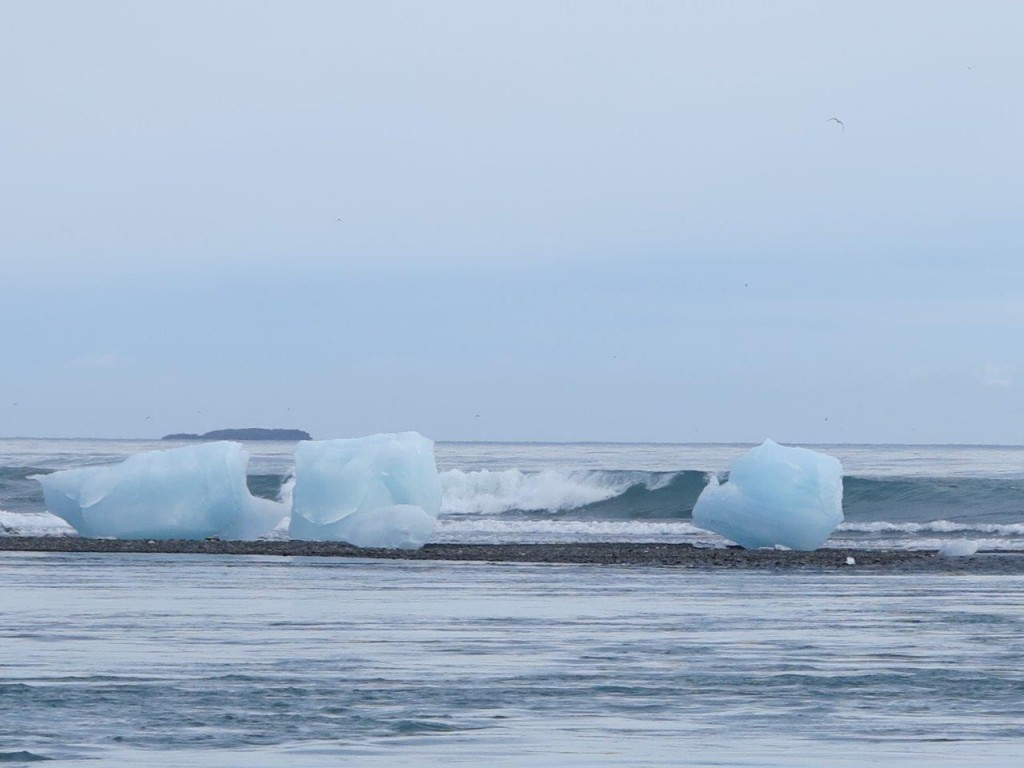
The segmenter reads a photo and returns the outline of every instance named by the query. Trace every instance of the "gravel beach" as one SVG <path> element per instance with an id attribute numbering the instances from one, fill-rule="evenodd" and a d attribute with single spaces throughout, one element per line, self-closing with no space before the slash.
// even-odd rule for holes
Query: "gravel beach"
<path id="1" fill-rule="evenodd" d="M 35 552 L 136 554 L 142 553 L 355 558 L 506 563 L 532 563 L 751 569 L 831 568 L 882 572 L 905 571 L 961 571 L 995 573 L 1024 573 L 1024 554 L 982 553 L 968 557 L 944 557 L 931 551 L 913 550 L 821 549 L 812 552 L 704 548 L 686 544 L 642 543 L 484 544 L 429 544 L 418 550 L 362 549 L 344 543 L 319 541 L 122 540 L 69 537 L 38 537 L 0 536 L 0 551 Z"/>

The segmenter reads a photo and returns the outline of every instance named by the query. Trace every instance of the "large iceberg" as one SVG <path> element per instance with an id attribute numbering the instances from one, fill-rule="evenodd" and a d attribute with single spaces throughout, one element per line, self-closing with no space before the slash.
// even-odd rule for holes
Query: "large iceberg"
<path id="1" fill-rule="evenodd" d="M 215 442 L 169 450 L 140 453 L 116 465 L 71 469 L 34 477 L 42 484 L 46 507 L 53 514 L 65 520 L 83 536 L 128 539 L 202 539 L 215 536 L 227 540 L 254 539 L 271 531 L 288 514 L 286 505 L 251 496 L 246 484 L 247 454 L 239 443 Z"/>
<path id="2" fill-rule="evenodd" d="M 842 470 L 840 462 L 833 457 L 807 449 L 781 446 L 769 440 L 733 461 L 727 482 L 721 485 L 713 475 L 695 504 L 692 516 L 696 526 L 718 533 L 748 549 L 779 545 L 798 550 L 814 550 L 823 544 L 842 521 Z"/>
<path id="3" fill-rule="evenodd" d="M 434 529 L 441 502 L 441 486 L 434 457 L 433 442 L 414 431 L 396 434 L 380 434 L 361 438 L 303 442 L 298 445 L 295 456 L 295 481 L 292 497 L 291 538 L 303 540 L 330 540 L 345 541 L 356 546 L 415 549 L 426 543 Z"/>

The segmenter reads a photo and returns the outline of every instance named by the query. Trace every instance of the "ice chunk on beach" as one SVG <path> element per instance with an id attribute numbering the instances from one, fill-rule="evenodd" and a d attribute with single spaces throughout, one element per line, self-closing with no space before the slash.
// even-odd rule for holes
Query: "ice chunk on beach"
<path id="1" fill-rule="evenodd" d="M 35 476 L 42 485 L 47 510 L 71 524 L 81 536 L 127 539 L 202 539 L 214 536 L 224 539 L 254 539 L 271 531 L 287 514 L 286 505 L 251 496 L 246 484 L 247 454 L 239 443 L 215 442 L 168 450 L 140 453 L 118 464 L 67 470 Z"/>
<path id="2" fill-rule="evenodd" d="M 938 554 L 949 557 L 965 557 L 974 555 L 978 552 L 979 546 L 977 542 L 971 540 L 961 539 L 946 542 L 939 547 Z"/>
<path id="3" fill-rule="evenodd" d="M 796 550 L 814 550 L 823 544 L 842 521 L 842 470 L 840 462 L 833 457 L 807 449 L 781 446 L 769 440 L 733 461 L 727 482 L 721 485 L 713 475 L 693 508 L 693 521 L 696 526 L 718 533 L 748 549 L 780 545 Z"/>
<path id="4" fill-rule="evenodd" d="M 297 446 L 290 532 L 292 539 L 345 541 L 357 546 L 414 549 L 422 546 L 432 534 L 441 503 L 441 486 L 434 457 L 433 442 L 414 431 L 396 434 L 381 434 L 360 438 L 302 442 Z"/>

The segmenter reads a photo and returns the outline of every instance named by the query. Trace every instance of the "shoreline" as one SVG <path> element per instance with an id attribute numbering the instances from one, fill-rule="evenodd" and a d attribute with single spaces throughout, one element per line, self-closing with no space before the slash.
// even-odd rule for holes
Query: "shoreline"
<path id="1" fill-rule="evenodd" d="M 0 536 L 0 552 L 127 554 L 167 554 L 380 559 L 384 560 L 641 566 L 725 569 L 818 569 L 867 570 L 877 572 L 956 571 L 1005 574 L 1024 574 L 1024 553 L 982 553 L 965 557 L 948 557 L 926 550 L 820 549 L 814 551 L 717 549 L 684 544 L 614 542 L 606 543 L 498 544 L 428 544 L 419 550 L 361 549 L 342 542 L 287 540 L 283 541 L 149 540 L 93 539 L 69 536 Z M 848 566 L 847 559 L 852 557 L 856 563 Z"/>

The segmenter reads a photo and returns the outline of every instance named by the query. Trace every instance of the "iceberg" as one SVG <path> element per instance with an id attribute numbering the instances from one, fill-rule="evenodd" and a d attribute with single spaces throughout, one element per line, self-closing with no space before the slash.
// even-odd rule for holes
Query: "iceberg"
<path id="1" fill-rule="evenodd" d="M 692 513 L 693 523 L 698 527 L 718 533 L 747 549 L 771 546 L 784 546 L 791 549 L 809 551 L 820 547 L 844 519 L 842 509 L 842 466 L 834 457 L 807 449 L 782 446 L 767 440 L 733 462 L 727 482 L 721 484 L 714 475 L 698 498 Z"/>
<path id="2" fill-rule="evenodd" d="M 247 454 L 239 443 L 215 442 L 169 450 L 140 453 L 118 464 L 65 470 L 34 477 L 41 483 L 47 510 L 66 521 L 82 536 L 127 539 L 202 539 L 215 536 L 226 540 L 255 539 L 270 532 L 287 514 L 287 505 L 251 496 L 246 484 Z"/>
<path id="3" fill-rule="evenodd" d="M 298 445 L 295 456 L 295 480 L 292 492 L 292 513 L 289 534 L 292 539 L 344 541 L 362 547 L 416 549 L 426 543 L 433 531 L 441 505 L 441 487 L 434 456 L 432 441 L 415 432 L 381 434 L 358 438 L 303 442 Z"/>
<path id="4" fill-rule="evenodd" d="M 979 546 L 976 541 L 962 539 L 943 543 L 938 550 L 938 554 L 947 557 L 966 557 L 974 555 L 978 552 Z"/>

